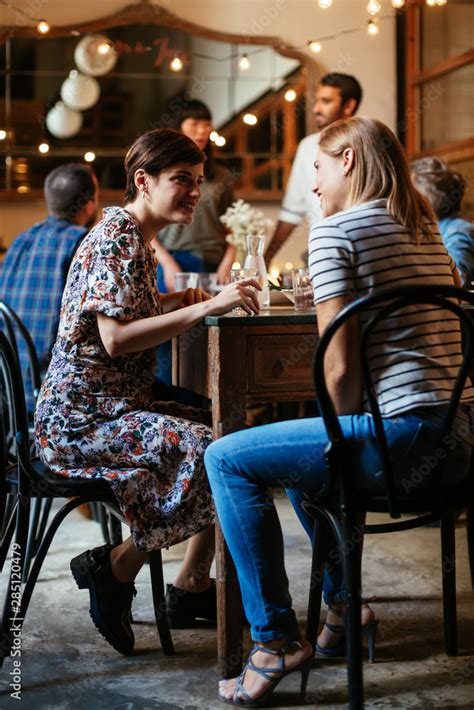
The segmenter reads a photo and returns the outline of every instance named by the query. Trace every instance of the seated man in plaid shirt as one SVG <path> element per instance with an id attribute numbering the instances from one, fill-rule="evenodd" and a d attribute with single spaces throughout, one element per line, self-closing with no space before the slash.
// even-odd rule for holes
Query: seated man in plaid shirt
<path id="1" fill-rule="evenodd" d="M 62 295 L 71 261 L 79 244 L 95 220 L 98 208 L 98 181 L 90 167 L 82 164 L 71 163 L 57 167 L 46 178 L 44 192 L 49 214 L 47 218 L 19 235 L 10 246 L 5 256 L 0 274 L 0 296 L 21 318 L 31 335 L 35 345 L 40 363 L 42 377 L 46 372 L 56 338 L 59 321 Z M 27 353 L 20 338 L 18 345 L 27 401 L 28 413 L 32 419 L 35 406 L 29 372 Z"/>

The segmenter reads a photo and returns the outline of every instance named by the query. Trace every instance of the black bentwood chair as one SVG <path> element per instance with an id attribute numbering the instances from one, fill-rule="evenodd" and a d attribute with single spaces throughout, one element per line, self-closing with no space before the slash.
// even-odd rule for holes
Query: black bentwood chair
<path id="1" fill-rule="evenodd" d="M 14 350 L 5 333 L 0 331 L 0 367 L 3 374 L 6 399 L 9 405 L 3 409 L 11 414 L 11 422 L 3 419 L 0 428 L 0 447 L 3 452 L 7 450 L 6 435 L 8 431 L 14 431 L 14 457 L 3 454 L 0 458 L 0 489 L 3 493 L 16 494 L 16 502 L 3 536 L 0 548 L 0 561 L 3 567 L 13 537 L 11 569 L 0 628 L 0 666 L 9 654 L 13 644 L 12 631 L 12 618 L 15 622 L 15 633 L 21 629 L 39 573 L 54 536 L 65 517 L 81 504 L 95 502 L 106 504 L 109 511 L 120 517 L 116 500 L 109 485 L 103 479 L 63 479 L 52 472 L 37 459 L 31 457 L 26 407 L 19 364 Z M 18 606 L 16 593 L 19 579 L 23 577 L 24 560 L 29 531 L 30 505 L 36 498 L 51 499 L 73 497 L 55 515 L 41 539 L 39 547 L 23 588 L 20 604 Z M 163 651 L 167 655 L 173 655 L 174 649 L 166 615 L 161 550 L 149 553 L 150 570 L 156 623 Z"/>
<path id="2" fill-rule="evenodd" d="M 18 359 L 18 337 L 22 340 L 28 360 L 29 380 L 26 386 L 23 381 L 25 392 L 27 385 L 34 403 L 36 402 L 41 385 L 41 375 L 40 366 L 35 346 L 30 334 L 23 322 L 13 309 L 0 299 L 0 322 Z M 36 498 L 32 503 L 31 512 L 30 530 L 24 563 L 24 573 L 26 579 L 32 558 L 35 554 L 40 540 L 45 530 L 51 506 L 51 499 Z M 16 495 L 1 494 L 2 536 L 6 530 L 6 526 L 14 506 Z M 6 433 L 9 453 L 13 457 L 14 433 L 10 431 Z M 33 421 L 28 421 L 31 450 L 34 451 L 34 438 Z M 7 398 L 3 398 L 3 405 L 7 404 Z M 0 389 L 4 386 L 0 381 Z M 12 421 L 11 415 L 7 420 Z"/>
<path id="3" fill-rule="evenodd" d="M 427 311 L 433 306 L 442 308 L 459 318 L 463 336 L 463 357 L 453 386 L 445 423 L 445 437 L 449 435 L 466 379 L 473 363 L 474 329 L 468 309 L 458 306 L 458 300 L 464 300 L 474 307 L 474 294 L 455 287 L 412 286 L 387 290 L 356 301 L 343 309 L 328 326 L 318 344 L 314 359 L 314 380 L 318 403 L 326 428 L 329 442 L 325 454 L 327 465 L 332 475 L 331 491 L 322 499 L 307 491 L 304 507 L 315 519 L 313 554 L 307 623 L 307 636 L 314 648 L 321 607 L 322 577 L 325 562 L 336 555 L 343 563 L 347 602 L 345 617 L 348 675 L 349 706 L 351 710 L 363 708 L 363 687 L 361 629 L 361 533 L 387 533 L 419 527 L 439 520 L 441 525 L 441 544 L 445 645 L 447 656 L 457 656 L 457 635 L 455 561 L 455 513 L 468 508 L 468 533 L 471 576 L 474 568 L 474 480 L 470 470 L 468 480 L 450 486 L 440 481 L 440 466 L 449 461 L 446 454 L 433 458 L 433 466 L 420 486 L 418 477 L 405 485 L 396 484 L 369 363 L 370 337 L 382 319 L 412 305 Z M 352 317 L 360 315 L 365 310 L 367 319 L 361 329 L 360 340 L 363 386 L 367 395 L 376 433 L 376 441 L 383 474 L 384 489 L 377 493 L 358 489 L 353 474 L 353 453 L 345 440 L 326 385 L 323 366 L 326 350 L 338 329 Z M 388 513 L 393 520 L 407 514 L 411 518 L 385 524 L 361 525 L 366 512 Z M 444 436 L 435 447 L 443 445 Z"/>

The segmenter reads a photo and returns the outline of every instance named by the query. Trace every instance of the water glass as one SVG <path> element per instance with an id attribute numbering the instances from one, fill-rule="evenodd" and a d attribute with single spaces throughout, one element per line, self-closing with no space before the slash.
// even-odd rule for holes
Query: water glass
<path id="1" fill-rule="evenodd" d="M 305 268 L 301 268 L 292 270 L 294 305 L 295 310 L 306 310 L 312 308 L 314 305 L 314 294 L 310 276 L 309 269 Z"/>
<path id="2" fill-rule="evenodd" d="M 199 278 L 198 287 L 207 293 L 214 295 L 216 291 L 217 283 L 217 273 L 200 273 Z"/>
<path id="3" fill-rule="evenodd" d="M 175 274 L 175 281 L 176 291 L 184 291 L 189 288 L 193 288 L 194 289 L 198 287 L 199 274 L 196 272 L 180 272 Z"/>
<path id="4" fill-rule="evenodd" d="M 257 278 L 257 274 L 255 269 L 247 268 L 241 268 L 237 269 L 230 269 L 230 283 L 238 282 L 244 279 L 251 278 Z M 244 316 L 249 315 L 242 307 L 236 307 L 232 309 L 233 315 Z M 248 288 L 252 288 L 255 290 L 253 286 Z"/>

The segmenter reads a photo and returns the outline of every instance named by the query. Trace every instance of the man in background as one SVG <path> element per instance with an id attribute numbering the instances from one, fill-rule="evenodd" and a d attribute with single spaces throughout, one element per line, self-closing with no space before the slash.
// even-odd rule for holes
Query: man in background
<path id="1" fill-rule="evenodd" d="M 362 90 L 360 84 L 353 76 L 339 73 L 329 73 L 322 78 L 317 90 L 313 112 L 315 116 L 318 132 L 305 137 L 299 144 L 296 152 L 277 224 L 265 254 L 265 259 L 267 266 L 294 230 L 306 217 L 310 225 L 322 219 L 322 214 L 318 197 L 312 192 L 315 181 L 315 170 L 314 165 L 319 137 L 319 131 L 337 120 L 349 118 L 355 114 L 362 98 Z"/>
<path id="2" fill-rule="evenodd" d="M 98 207 L 98 181 L 90 167 L 82 164 L 70 163 L 58 167 L 48 174 L 43 188 L 49 216 L 22 233 L 13 241 L 5 256 L 0 277 L 0 296 L 21 318 L 32 337 L 39 359 L 42 378 L 47 370 L 58 329 L 62 296 L 70 264 L 79 244 L 96 219 Z M 34 402 L 26 349 L 20 338 L 18 343 L 21 367 L 25 385 L 28 412 L 31 417 L 34 412 Z"/>

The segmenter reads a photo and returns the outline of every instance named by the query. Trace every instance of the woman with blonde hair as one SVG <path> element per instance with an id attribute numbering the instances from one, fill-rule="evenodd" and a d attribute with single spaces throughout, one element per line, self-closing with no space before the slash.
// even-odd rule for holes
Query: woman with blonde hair
<path id="1" fill-rule="evenodd" d="M 394 134 L 381 122 L 365 118 L 353 118 L 333 123 L 322 131 L 316 158 L 315 193 L 319 196 L 325 219 L 312 229 L 309 240 L 309 265 L 313 282 L 319 332 L 323 332 L 330 321 L 351 301 L 389 287 L 418 284 L 459 285 L 459 277 L 439 235 L 431 208 L 411 184 L 403 149 Z M 280 679 L 291 672 L 301 672 L 303 691 L 314 654 L 310 644 L 300 635 L 284 569 L 282 535 L 277 514 L 267 488 L 291 485 L 293 503 L 310 536 L 313 528 L 298 505 L 304 488 L 323 492 L 330 482 L 324 456 L 328 436 L 321 418 L 282 422 L 234 433 L 215 442 L 206 450 L 205 462 L 221 526 L 238 571 L 244 607 L 256 645 L 240 678 L 221 682 L 220 697 L 228 703 L 245 706 L 266 705 Z M 430 319 L 413 308 L 409 314 L 391 316 L 378 324 L 378 341 L 371 357 L 380 408 L 396 475 L 401 476 L 437 445 L 461 350 L 460 332 L 441 313 Z M 359 445 L 354 453 L 354 475 L 360 487 L 381 490 L 380 463 L 375 447 L 373 424 L 361 383 L 358 347 L 359 323 L 350 321 L 341 329 L 328 351 L 326 361 L 326 382 L 346 439 Z M 343 620 L 345 594 L 341 570 L 336 564 L 325 573 L 323 589 L 328 609 L 327 621 L 318 638 L 317 655 L 334 657 L 346 654 Z M 459 443 L 449 455 L 450 475 L 466 476 L 472 440 L 466 441 L 466 421 L 470 421 L 473 388 L 466 387 L 455 423 Z M 430 378 L 430 355 L 447 357 L 442 379 Z M 372 609 L 362 607 L 362 628 L 373 637 L 377 624 Z"/>

